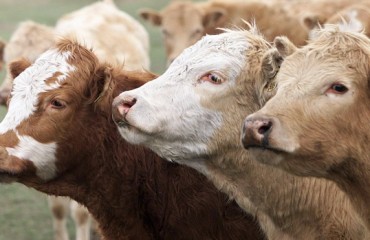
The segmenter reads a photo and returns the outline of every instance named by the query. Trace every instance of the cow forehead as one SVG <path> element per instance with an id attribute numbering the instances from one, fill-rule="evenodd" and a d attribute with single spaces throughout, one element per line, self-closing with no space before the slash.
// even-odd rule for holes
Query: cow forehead
<path id="1" fill-rule="evenodd" d="M 74 66 L 68 63 L 68 60 L 71 55 L 71 52 L 60 52 L 55 48 L 44 53 L 37 59 L 35 63 L 24 71 L 17 77 L 13 80 L 13 87 L 9 104 L 8 111 L 4 119 L 0 125 L 0 134 L 4 133 L 10 130 L 14 130 L 21 122 L 29 117 L 35 112 L 38 101 L 39 94 L 45 92 L 58 88 L 67 77 L 69 73 L 75 70 Z M 48 84 L 47 80 L 57 74 L 56 81 Z"/>
<path id="2" fill-rule="evenodd" d="M 168 71 L 185 68 L 188 70 L 195 69 L 204 66 L 216 68 L 211 70 L 217 70 L 217 67 L 221 67 L 228 62 L 232 66 L 244 66 L 246 57 L 246 52 L 250 45 L 243 31 L 237 31 L 235 32 L 229 32 L 216 35 L 208 35 L 204 37 L 195 44 L 182 52 L 169 67 Z"/>

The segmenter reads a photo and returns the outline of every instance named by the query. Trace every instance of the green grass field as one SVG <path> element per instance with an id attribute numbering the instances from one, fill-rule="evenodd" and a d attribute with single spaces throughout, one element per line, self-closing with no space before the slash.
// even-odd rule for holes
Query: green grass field
<path id="1" fill-rule="evenodd" d="M 0 240 L 49 240 L 53 239 L 51 216 L 49 209 L 48 211 L 46 196 L 34 190 L 25 187 L 19 184 L 13 184 L 9 185 L 0 185 Z M 33 20 L 48 25 L 53 26 L 58 18 L 64 14 L 72 11 L 96 1 L 89 0 L 31 0 L 0 0 L 0 39 L 8 40 L 18 23 L 25 20 Z M 165 56 L 160 34 L 158 29 L 144 23 L 144 25 L 148 31 L 151 39 L 151 48 L 150 52 L 151 60 L 151 70 L 157 73 L 163 72 L 165 65 Z M 169 0 L 115 0 L 116 4 L 123 10 L 137 18 L 137 11 L 142 7 L 147 7 L 159 9 L 168 4 Z M 70 233 L 70 238 L 74 240 L 74 227 L 72 221 L 68 221 L 68 226 Z M 5 108 L 0 108 L 0 119 L 4 117 Z M 2 80 L 4 76 L 4 72 L 0 72 L 0 79 Z"/>

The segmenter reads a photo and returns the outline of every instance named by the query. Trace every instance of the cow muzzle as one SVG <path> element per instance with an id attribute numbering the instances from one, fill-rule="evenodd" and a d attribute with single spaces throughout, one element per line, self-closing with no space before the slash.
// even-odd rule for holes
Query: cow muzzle
<path id="1" fill-rule="evenodd" d="M 126 117 L 131 108 L 134 106 L 137 101 L 137 99 L 136 98 L 126 94 L 122 94 L 120 95 L 114 99 L 112 106 L 112 115 L 113 119 L 117 125 L 122 126 L 124 126 L 128 124 Z"/>
<path id="2" fill-rule="evenodd" d="M 247 149 L 252 147 L 256 147 L 269 148 L 269 138 L 271 133 L 274 126 L 274 119 L 272 118 L 253 116 L 251 116 L 246 118 L 243 125 L 242 136 L 242 138 L 241 136 L 243 146 Z"/>

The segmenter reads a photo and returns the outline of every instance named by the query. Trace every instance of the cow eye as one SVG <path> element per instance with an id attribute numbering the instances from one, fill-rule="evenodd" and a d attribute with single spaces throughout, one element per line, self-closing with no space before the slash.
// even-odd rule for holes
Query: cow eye
<path id="1" fill-rule="evenodd" d="M 61 109 L 65 107 L 65 105 L 62 101 L 55 99 L 53 99 L 50 103 L 51 107 L 55 109 Z"/>
<path id="2" fill-rule="evenodd" d="M 336 94 L 343 94 L 347 92 L 348 90 L 348 88 L 344 85 L 340 83 L 335 83 L 333 84 L 332 84 L 328 90 L 328 92 Z"/>
<path id="3" fill-rule="evenodd" d="M 214 84 L 220 84 L 224 82 L 224 79 L 217 75 L 213 73 L 209 73 L 205 75 L 200 79 L 203 81 L 208 81 Z"/>

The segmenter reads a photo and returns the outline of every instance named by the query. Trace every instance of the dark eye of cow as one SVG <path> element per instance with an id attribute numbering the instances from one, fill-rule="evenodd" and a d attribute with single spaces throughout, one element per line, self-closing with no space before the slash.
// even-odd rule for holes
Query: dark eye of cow
<path id="1" fill-rule="evenodd" d="M 60 101 L 56 99 L 53 99 L 50 103 L 50 104 L 52 107 L 53 108 L 57 109 L 61 109 L 65 107 L 65 105 Z"/>
<path id="2" fill-rule="evenodd" d="M 209 73 L 205 75 L 201 78 L 201 80 L 206 81 L 208 81 L 214 84 L 220 84 L 224 82 L 224 79 L 213 73 Z"/>
<path id="3" fill-rule="evenodd" d="M 340 83 L 335 83 L 333 84 L 332 84 L 328 90 L 328 92 L 336 94 L 343 94 L 347 92 L 348 90 L 348 88 L 344 85 Z"/>

